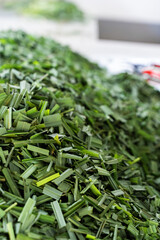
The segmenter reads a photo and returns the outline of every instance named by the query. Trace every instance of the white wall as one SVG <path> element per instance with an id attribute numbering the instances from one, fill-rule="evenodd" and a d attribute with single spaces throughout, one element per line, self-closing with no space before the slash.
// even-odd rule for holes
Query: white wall
<path id="1" fill-rule="evenodd" d="M 103 17 L 115 19 L 119 19 L 135 21 L 156 22 L 160 22 L 160 0 L 73 0 L 71 1 L 75 2 L 83 9 L 87 12 L 97 17 Z"/>

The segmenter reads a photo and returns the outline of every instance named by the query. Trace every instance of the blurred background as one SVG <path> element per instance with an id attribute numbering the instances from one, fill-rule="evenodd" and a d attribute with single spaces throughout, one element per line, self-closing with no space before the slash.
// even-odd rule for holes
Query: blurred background
<path id="1" fill-rule="evenodd" d="M 20 29 L 35 35 L 42 35 L 46 37 L 50 37 L 66 45 L 68 45 L 74 50 L 80 53 L 106 67 L 110 73 L 116 73 L 122 71 L 133 71 L 141 66 L 145 67 L 148 66 L 153 68 L 157 70 L 160 63 L 160 13 L 159 15 L 160 4 L 160 0 L 136 0 L 132 1 L 124 0 L 71 0 L 67 1 L 63 0 L 0 0 L 0 30 L 16 29 Z"/>

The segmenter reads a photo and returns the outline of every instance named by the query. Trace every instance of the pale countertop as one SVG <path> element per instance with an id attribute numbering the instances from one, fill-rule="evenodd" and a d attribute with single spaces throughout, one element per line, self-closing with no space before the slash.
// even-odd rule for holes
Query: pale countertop
<path id="1" fill-rule="evenodd" d="M 124 15 L 124 11 L 127 9 L 119 9 L 119 16 L 117 8 L 120 4 L 115 2 L 120 2 L 124 4 L 126 0 L 121 0 L 117 1 L 113 0 L 71 0 L 77 2 L 84 11 L 88 13 L 88 20 L 84 23 L 73 23 L 69 24 L 63 23 L 59 24 L 54 22 L 43 19 L 34 19 L 27 17 L 25 17 L 0 9 L 0 30 L 4 30 L 13 29 L 15 30 L 20 29 L 35 35 L 41 35 L 52 38 L 66 45 L 69 45 L 73 50 L 77 51 L 82 54 L 91 59 L 98 62 L 104 66 L 108 66 L 108 62 L 112 59 L 116 60 L 117 64 L 119 60 L 120 62 L 127 61 L 141 63 L 146 63 L 153 62 L 160 63 L 160 45 L 156 44 L 148 44 L 102 40 L 98 40 L 97 21 L 97 17 L 109 17 L 122 19 L 124 20 L 129 15 L 130 15 L 130 20 L 136 21 L 135 20 L 134 8 L 133 10 L 133 14 L 129 14 Z M 160 22 L 160 17 L 159 12 L 157 9 L 154 13 L 150 15 L 147 19 L 153 22 Z M 140 14 L 137 10 L 137 16 L 136 20 L 142 21 L 146 21 L 145 14 Z M 146 9 L 146 12 L 149 11 L 150 4 Z M 151 0 L 153 1 L 158 4 L 157 0 Z M 143 4 L 144 0 L 139 1 Z M 140 10 L 143 6 L 140 6 Z M 151 10 L 153 11 L 153 6 Z M 129 5 L 125 5 L 126 7 Z"/>

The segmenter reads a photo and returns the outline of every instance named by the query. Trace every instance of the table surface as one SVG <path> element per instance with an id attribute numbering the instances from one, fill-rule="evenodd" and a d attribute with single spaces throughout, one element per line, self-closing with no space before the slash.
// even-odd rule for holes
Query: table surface
<path id="1" fill-rule="evenodd" d="M 147 44 L 141 43 L 125 42 L 101 40 L 98 39 L 98 31 L 97 16 L 106 16 L 107 12 L 107 3 L 112 1 L 100 0 L 101 4 L 96 0 L 92 0 L 92 8 L 89 7 L 89 4 L 91 4 L 91 0 L 84 1 L 72 0 L 72 1 L 76 2 L 85 10 L 83 11 L 88 11 L 88 18 L 85 23 L 58 23 L 44 19 L 32 18 L 22 16 L 6 10 L 0 9 L 0 30 L 6 30 L 11 29 L 15 30 L 19 29 L 23 30 L 32 34 L 41 35 L 53 38 L 63 44 L 68 45 L 74 50 L 84 55 L 90 59 L 99 63 L 104 66 L 108 66 L 108 64 L 112 59 L 116 60 L 118 66 L 118 61 L 123 62 L 127 61 L 135 63 L 149 63 L 151 62 L 160 63 L 160 45 L 156 44 Z M 160 15 L 155 14 L 155 18 L 150 19 L 153 21 L 160 21 Z M 108 5 L 110 10 L 113 6 L 113 3 L 112 5 Z M 120 0 L 123 2 L 126 0 Z M 105 7 L 103 9 L 103 3 Z M 95 10 L 97 7 L 97 13 Z"/>

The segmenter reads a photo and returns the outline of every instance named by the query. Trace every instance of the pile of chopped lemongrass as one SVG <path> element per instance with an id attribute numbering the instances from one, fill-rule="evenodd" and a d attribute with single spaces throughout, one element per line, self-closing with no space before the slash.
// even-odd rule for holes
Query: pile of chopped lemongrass
<path id="1" fill-rule="evenodd" d="M 160 239 L 160 176 L 159 172 L 160 168 L 160 94 L 134 75 L 122 74 L 107 78 L 105 71 L 98 66 L 79 55 L 51 40 L 43 38 L 36 38 L 21 32 L 0 32 L 0 39 L 0 240 L 44 240 L 83 240 L 87 239 L 120 240 L 134 239 L 139 240 L 153 240 Z"/>

